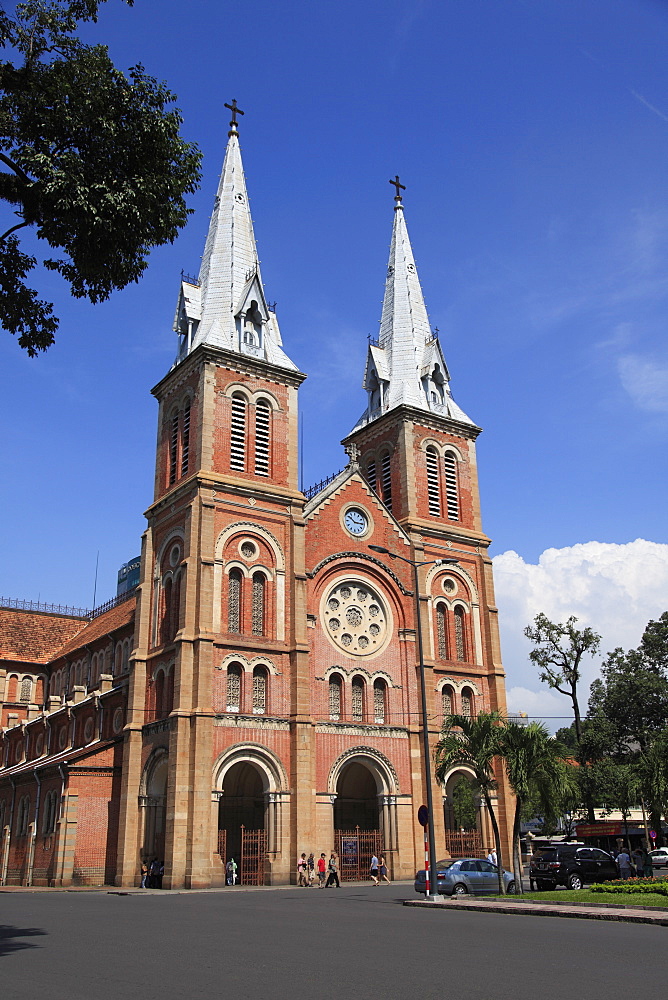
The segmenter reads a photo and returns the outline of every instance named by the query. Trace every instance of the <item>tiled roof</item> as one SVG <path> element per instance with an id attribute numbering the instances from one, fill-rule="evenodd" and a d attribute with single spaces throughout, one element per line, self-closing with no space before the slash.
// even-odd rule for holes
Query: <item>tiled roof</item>
<path id="1" fill-rule="evenodd" d="M 86 622 L 81 619 L 54 614 L 13 609 L 0 608 L 0 659 L 37 663 L 47 663 L 58 649 L 86 626 Z"/>
<path id="2" fill-rule="evenodd" d="M 85 625 L 83 629 L 61 647 L 55 651 L 51 659 L 55 660 L 70 653 L 123 626 L 134 622 L 136 602 L 136 596 L 132 595 L 129 599 L 97 617 Z"/>

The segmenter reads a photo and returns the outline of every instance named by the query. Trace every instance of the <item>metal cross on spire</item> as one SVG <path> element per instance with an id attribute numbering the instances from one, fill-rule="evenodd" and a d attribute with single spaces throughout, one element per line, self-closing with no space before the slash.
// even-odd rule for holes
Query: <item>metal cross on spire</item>
<path id="1" fill-rule="evenodd" d="M 230 122 L 230 128 L 236 132 L 237 126 L 237 114 L 244 115 L 244 111 L 238 108 L 237 104 L 236 99 L 233 99 L 231 104 L 225 103 L 224 106 L 229 109 L 232 113 L 232 119 Z"/>
<path id="2" fill-rule="evenodd" d="M 394 180 L 390 180 L 389 183 L 395 186 L 396 193 L 395 196 L 395 201 L 400 202 L 402 201 L 402 197 L 399 190 L 406 190 L 406 186 L 400 183 L 399 176 L 400 175 L 396 175 Z"/>

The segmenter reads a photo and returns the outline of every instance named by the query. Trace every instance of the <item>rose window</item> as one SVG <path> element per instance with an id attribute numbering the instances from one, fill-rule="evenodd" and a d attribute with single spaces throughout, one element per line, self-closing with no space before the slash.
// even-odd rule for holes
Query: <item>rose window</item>
<path id="1" fill-rule="evenodd" d="M 381 651 L 386 643 L 388 636 L 388 614 L 379 595 L 366 585 L 362 586 L 353 582 L 345 582 L 337 585 L 327 594 L 322 605 L 324 624 L 328 635 L 333 644 L 345 650 L 348 655 L 368 656 Z"/>

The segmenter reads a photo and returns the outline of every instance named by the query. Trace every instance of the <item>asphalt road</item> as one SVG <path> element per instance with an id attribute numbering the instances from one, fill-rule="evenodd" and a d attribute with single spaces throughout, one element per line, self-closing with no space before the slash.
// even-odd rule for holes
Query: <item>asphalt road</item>
<path id="1" fill-rule="evenodd" d="M 608 922 L 401 907 L 400 900 L 413 894 L 409 885 L 331 889 L 246 891 L 239 889 L 210 894 L 155 894 L 119 896 L 102 893 L 0 893 L 0 988 L 2 996 L 16 1000 L 46 996 L 53 1000 L 165 1000 L 206 997 L 349 1000 L 415 997 L 425 1000 L 454 996 L 468 1000 L 500 1000 L 537 997 L 546 1000 L 585 996 L 590 1000 L 624 1000 L 639 994 L 644 1000 L 665 999 L 668 977 L 668 928 Z"/>

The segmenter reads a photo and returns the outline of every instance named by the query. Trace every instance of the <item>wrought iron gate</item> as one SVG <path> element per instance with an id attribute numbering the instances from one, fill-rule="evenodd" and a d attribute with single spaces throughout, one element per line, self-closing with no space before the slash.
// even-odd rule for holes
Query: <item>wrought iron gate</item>
<path id="1" fill-rule="evenodd" d="M 445 830 L 445 845 L 452 858 L 471 857 L 482 857 L 482 838 L 479 832 L 475 830 L 461 832 L 457 831 Z"/>
<path id="2" fill-rule="evenodd" d="M 256 830 L 247 830 L 242 824 L 241 829 L 241 854 L 239 867 L 240 883 L 244 885 L 265 885 L 266 838 L 266 833 L 264 829 Z"/>
<path id="3" fill-rule="evenodd" d="M 227 830 L 223 829 L 224 830 L 218 829 L 218 852 L 224 865 L 227 863 L 227 851 L 226 847 L 227 839 Z"/>
<path id="4" fill-rule="evenodd" d="M 367 879 L 369 875 L 371 857 L 375 854 L 379 859 L 383 852 L 381 832 L 377 830 L 361 830 L 358 826 L 352 830 L 335 830 L 335 846 L 339 859 L 340 881 L 357 881 Z"/>

